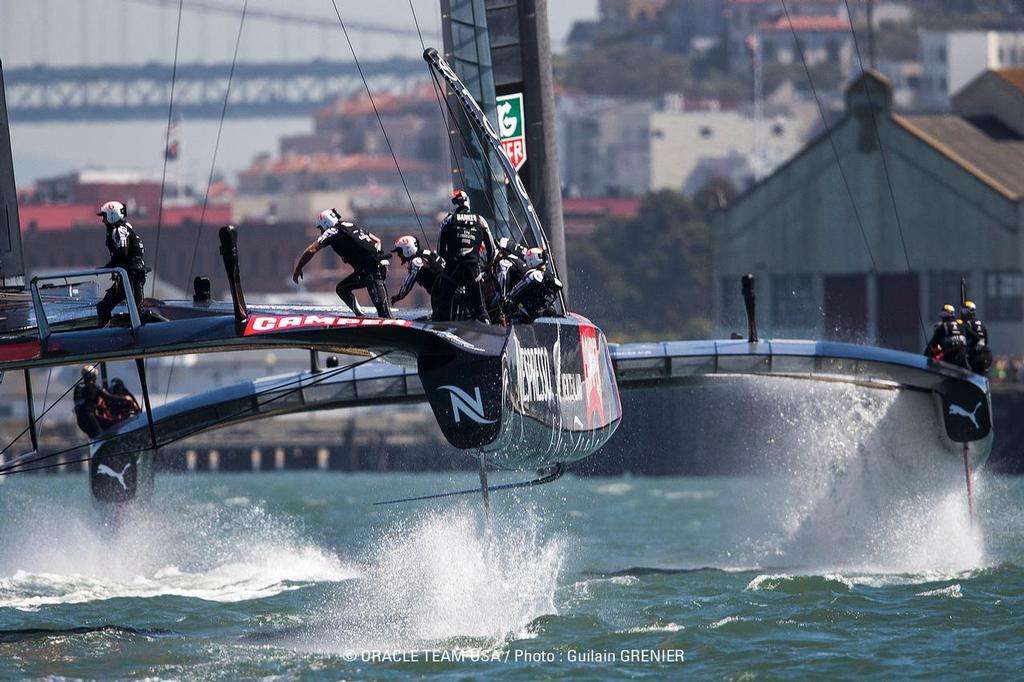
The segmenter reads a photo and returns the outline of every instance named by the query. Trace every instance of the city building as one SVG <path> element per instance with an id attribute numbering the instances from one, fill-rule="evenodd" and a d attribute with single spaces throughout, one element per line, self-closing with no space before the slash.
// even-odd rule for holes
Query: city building
<path id="1" fill-rule="evenodd" d="M 315 112 L 313 116 L 314 128 L 312 133 L 282 137 L 277 157 L 263 155 L 254 159 L 248 168 L 240 172 L 237 194 L 232 198 L 233 213 L 239 220 L 304 221 L 327 206 L 349 211 L 370 207 L 393 206 L 408 201 L 407 192 L 412 194 L 417 204 L 426 203 L 443 194 L 450 175 L 451 145 L 433 85 L 428 85 L 408 94 L 380 94 L 372 101 L 364 94 L 340 100 Z M 382 124 L 387 131 L 387 140 L 381 130 Z"/>
<path id="2" fill-rule="evenodd" d="M 659 104 L 600 97 L 565 95 L 559 99 L 560 145 L 563 184 L 569 196 L 635 196 L 658 190 L 694 191 L 694 184 L 711 169 L 721 168 L 737 186 L 747 186 L 755 176 L 766 174 L 798 150 L 820 118 L 814 104 L 801 100 L 790 89 L 766 100 L 759 118 L 749 104 L 742 107 L 716 100 L 687 100 L 679 96 L 667 97 Z"/>
<path id="3" fill-rule="evenodd" d="M 920 30 L 919 58 L 921 65 L 921 75 L 918 106 L 930 111 L 944 111 L 949 109 L 952 94 L 958 91 L 986 69 L 1016 68 L 1024 65 L 1024 31 L 944 31 Z"/>
<path id="4" fill-rule="evenodd" d="M 777 62 L 784 64 L 800 64 L 801 60 L 793 34 L 797 35 L 808 66 L 813 66 L 823 62 L 838 64 L 843 73 L 847 73 L 853 51 L 853 42 L 850 23 L 845 15 L 841 16 L 824 15 L 792 16 L 788 19 L 785 15 L 761 22 L 757 28 L 764 63 Z"/>
<path id="5" fill-rule="evenodd" d="M 892 110 L 892 89 L 883 75 L 869 70 L 847 89 L 845 115 L 769 177 L 733 201 L 713 218 L 713 319 L 718 335 L 745 328 L 738 281 L 747 271 L 758 275 L 759 323 L 764 336 L 856 340 L 919 352 L 943 302 L 959 303 L 959 277 L 967 276 L 968 291 L 989 327 L 996 353 L 1021 348 L 1024 340 L 1024 118 L 1024 69 L 987 72 L 955 95 L 952 114 L 902 115 Z"/>
<path id="6" fill-rule="evenodd" d="M 771 34 L 767 39 L 773 47 L 769 50 L 792 54 L 793 42 L 785 12 L 778 0 L 726 0 L 724 10 L 726 22 L 726 48 L 729 61 L 733 68 L 744 68 L 750 61 L 748 40 L 750 36 L 759 32 Z M 802 41 L 813 42 L 815 53 L 821 51 L 838 55 L 842 46 L 838 33 L 839 21 L 844 21 L 849 38 L 849 21 L 844 0 L 789 0 L 787 8 Z M 859 20 L 863 13 L 864 0 L 851 0 L 850 5 L 854 12 L 854 21 Z M 775 57 L 765 53 L 764 61 L 774 61 Z M 789 34 L 788 42 L 783 34 Z"/>

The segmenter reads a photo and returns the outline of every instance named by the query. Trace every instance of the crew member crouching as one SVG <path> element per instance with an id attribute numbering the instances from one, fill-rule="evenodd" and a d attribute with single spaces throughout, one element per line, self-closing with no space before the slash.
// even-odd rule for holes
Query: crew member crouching
<path id="1" fill-rule="evenodd" d="M 94 366 L 87 366 L 82 368 L 82 375 L 73 392 L 74 411 L 78 425 L 91 439 L 98 437 L 103 429 L 113 424 L 113 419 L 109 411 L 108 401 L 112 396 L 97 383 L 98 372 Z"/>
<path id="2" fill-rule="evenodd" d="M 407 296 L 417 283 L 431 295 L 431 307 L 433 308 L 435 288 L 443 275 L 444 267 L 444 260 L 436 253 L 430 250 L 421 248 L 417 238 L 411 235 L 405 235 L 396 240 L 393 252 L 397 253 L 401 262 L 408 266 L 408 274 L 399 291 L 391 299 L 391 305 L 396 304 Z"/>
<path id="3" fill-rule="evenodd" d="M 556 316 L 557 312 L 554 308 L 554 303 L 564 285 L 547 268 L 548 257 L 544 249 L 536 247 L 526 251 L 526 265 L 529 269 L 525 276 L 512 290 L 509 296 L 509 300 L 514 321 L 530 323 L 539 317 Z"/>
<path id="4" fill-rule="evenodd" d="M 384 254 L 381 249 L 381 239 L 351 222 L 343 221 L 337 209 L 328 209 L 320 212 L 316 225 L 321 233 L 318 239 L 308 246 L 299 259 L 294 269 L 292 278 L 296 285 L 303 275 L 302 270 L 314 255 L 326 246 L 332 247 L 342 260 L 353 268 L 353 272 L 336 286 L 336 292 L 357 317 L 364 317 L 354 294 L 355 289 L 365 288 L 376 308 L 378 316 L 382 318 L 393 318 L 386 287 L 387 265 L 391 254 Z"/>

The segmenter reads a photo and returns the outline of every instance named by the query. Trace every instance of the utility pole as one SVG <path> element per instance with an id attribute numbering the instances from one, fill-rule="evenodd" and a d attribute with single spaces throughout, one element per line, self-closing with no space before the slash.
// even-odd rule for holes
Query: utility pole
<path id="1" fill-rule="evenodd" d="M 522 68 L 527 147 L 529 156 L 528 190 L 547 233 L 558 275 L 568 289 L 568 277 L 561 195 L 560 168 L 556 122 L 547 0 L 520 0 L 518 4 L 519 21 L 522 50 Z"/>

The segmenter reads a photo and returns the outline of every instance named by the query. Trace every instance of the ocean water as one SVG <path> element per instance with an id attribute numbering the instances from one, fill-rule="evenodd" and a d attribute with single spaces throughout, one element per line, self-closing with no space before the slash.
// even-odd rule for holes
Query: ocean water
<path id="1" fill-rule="evenodd" d="M 543 488 L 495 496 L 489 522 L 477 499 L 373 508 L 371 501 L 471 485 L 474 477 L 443 474 L 197 474 L 160 477 L 154 503 L 107 524 L 93 508 L 83 476 L 14 476 L 0 486 L 0 678 L 323 679 L 387 679 L 429 674 L 452 679 L 781 678 L 1016 678 L 1024 664 L 1024 479 L 976 477 L 976 523 L 968 515 L 962 480 L 910 494 L 885 476 L 867 481 L 857 472 L 857 490 L 871 484 L 873 495 L 848 495 L 849 470 L 824 483 L 812 477 L 565 479 Z"/>

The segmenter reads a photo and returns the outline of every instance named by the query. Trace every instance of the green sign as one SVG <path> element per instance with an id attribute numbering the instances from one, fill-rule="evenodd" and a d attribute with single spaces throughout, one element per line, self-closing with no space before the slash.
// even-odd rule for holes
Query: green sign
<path id="1" fill-rule="evenodd" d="M 517 171 L 521 169 L 527 160 L 523 98 L 521 93 L 510 95 L 496 97 L 498 119 L 498 125 L 501 142 L 506 154 Z"/>

